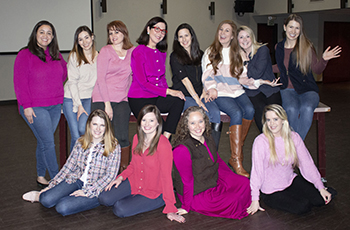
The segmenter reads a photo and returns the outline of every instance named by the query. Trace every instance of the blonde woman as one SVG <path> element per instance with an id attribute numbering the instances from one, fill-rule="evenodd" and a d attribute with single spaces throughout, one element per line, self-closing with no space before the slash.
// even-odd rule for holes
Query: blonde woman
<path id="1" fill-rule="evenodd" d="M 252 191 L 252 202 L 250 206 L 247 210 L 248 214 L 253 214 L 259 210 L 264 211 L 264 209 L 260 207 L 259 198 L 267 205 L 273 208 L 296 214 L 302 214 L 310 211 L 313 206 L 322 206 L 329 203 L 336 193 L 335 189 L 325 187 L 321 181 L 321 177 L 301 137 L 295 132 L 291 131 L 285 110 L 279 105 L 273 104 L 265 107 L 262 120 L 263 122 L 263 133 L 256 138 L 253 145 L 252 156 L 252 167 L 250 183 Z M 299 176 L 293 171 L 298 166 L 302 176 Z"/>
<path id="2" fill-rule="evenodd" d="M 337 46 L 331 50 L 329 46 L 325 51 L 319 61 L 318 59 L 313 45 L 306 35 L 304 31 L 302 18 L 295 14 L 291 14 L 285 21 L 284 25 L 285 39 L 276 45 L 276 54 L 275 52 L 277 66 L 274 66 L 274 72 L 279 72 L 282 84 L 281 89 L 282 105 L 287 112 L 290 125 L 301 137 L 304 140 L 311 126 L 312 122 L 314 109 L 318 106 L 319 102 L 318 87 L 315 81 L 312 73 L 321 74 L 326 67 L 329 60 L 340 57 L 341 47 Z"/>

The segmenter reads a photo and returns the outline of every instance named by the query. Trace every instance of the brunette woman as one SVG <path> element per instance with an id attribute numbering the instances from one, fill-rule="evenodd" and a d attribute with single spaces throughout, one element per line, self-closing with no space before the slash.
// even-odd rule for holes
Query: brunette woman
<path id="1" fill-rule="evenodd" d="M 107 26 L 107 45 L 102 48 L 97 59 L 97 81 L 92 94 L 92 109 L 103 109 L 108 115 L 113 124 L 114 133 L 121 146 L 121 171 L 126 168 L 130 160 L 129 124 L 129 122 L 131 111 L 129 105 L 127 96 L 132 78 L 132 71 L 130 67 L 131 55 L 134 49 L 132 43 L 130 42 L 128 30 L 125 24 L 121 21 L 112 21 Z"/>
<path id="2" fill-rule="evenodd" d="M 156 105 L 162 113 L 168 113 L 168 117 L 164 123 L 164 130 L 163 134 L 168 138 L 175 132 L 177 124 L 180 118 L 185 98 L 184 94 L 181 91 L 168 88 L 168 87 L 165 75 L 165 65 L 167 45 L 167 24 L 163 18 L 155 17 L 148 21 L 137 41 L 139 45 L 132 54 L 131 67 L 133 74 L 133 80 L 128 95 L 130 106 L 133 113 L 136 118 L 144 106 L 149 104 Z"/>
<path id="3" fill-rule="evenodd" d="M 314 110 L 318 106 L 319 102 L 318 87 L 313 76 L 313 72 L 320 75 L 327 65 L 328 60 L 339 57 L 342 48 L 338 46 L 332 49 L 329 47 L 325 50 L 320 60 L 317 59 L 315 49 L 313 45 L 306 35 L 304 30 L 302 17 L 292 13 L 285 21 L 283 26 L 285 34 L 285 39 L 276 45 L 276 53 L 275 53 L 277 65 L 273 67 L 275 72 L 280 72 L 281 84 L 282 82 L 281 90 L 282 104 L 287 113 L 290 125 L 301 137 L 304 140 L 312 124 Z"/>
<path id="4" fill-rule="evenodd" d="M 107 186 L 104 192 L 102 192 L 99 198 L 100 203 L 106 206 L 113 206 L 113 213 L 119 217 L 126 217 L 153 210 L 163 206 L 165 204 L 163 211 L 171 221 L 174 220 L 181 223 L 185 222 L 185 218 L 175 213 L 178 211 L 174 204 L 176 203 L 173 190 L 173 185 L 171 172 L 173 159 L 171 146 L 166 137 L 162 135 L 162 118 L 158 108 L 154 105 L 147 105 L 139 113 L 137 123 L 137 134 L 134 136 L 132 149 L 133 155 L 130 165 L 112 182 Z"/>
<path id="5" fill-rule="evenodd" d="M 29 38 L 28 45 L 19 52 L 16 58 L 14 66 L 14 88 L 18 102 L 19 112 L 30 128 L 37 140 L 36 156 L 37 162 L 36 166 L 37 170 L 37 184 L 42 187 L 47 186 L 48 182 L 45 178 L 46 171 L 48 171 L 50 178 L 54 178 L 58 171 L 58 167 L 55 149 L 54 136 L 61 114 L 64 93 L 63 88 L 63 84 L 67 76 L 67 72 L 66 63 L 59 51 L 56 32 L 54 27 L 49 21 L 40 21 L 35 25 Z"/>
<path id="6" fill-rule="evenodd" d="M 254 106 L 255 112 L 254 119 L 257 126 L 260 132 L 262 132 L 262 124 L 261 120 L 263 111 L 265 106 L 271 104 L 277 104 L 282 105 L 282 101 L 279 87 L 273 87 L 282 84 L 277 84 L 278 78 L 276 80 L 272 70 L 272 66 L 269 49 L 265 44 L 258 43 L 253 32 L 249 27 L 245 26 L 241 26 L 238 30 L 238 40 L 241 50 L 241 56 L 245 67 L 247 67 L 247 73 L 248 77 L 257 80 L 261 79 L 261 80 L 266 82 L 266 84 L 262 85 L 257 89 L 253 89 L 245 88 L 245 91 Z"/>
<path id="7" fill-rule="evenodd" d="M 280 105 L 273 104 L 265 107 L 262 120 L 263 124 L 263 133 L 256 138 L 253 145 L 252 156 L 252 168 L 250 181 L 252 192 L 252 202 L 250 206 L 247 210 L 248 214 L 253 214 L 259 210 L 264 211 L 264 209 L 260 207 L 259 198 L 267 205 L 273 208 L 297 214 L 302 214 L 310 211 L 313 206 L 322 206 L 329 203 L 334 195 L 337 193 L 333 188 L 325 188 L 321 180 L 321 177 L 301 137 L 295 132 L 291 131 L 286 112 Z M 293 171 L 297 166 L 302 174 L 299 176 Z"/>
<path id="8" fill-rule="evenodd" d="M 175 147 L 173 151 L 175 170 L 175 176 L 174 183 L 177 194 L 182 204 L 181 208 L 178 213 L 184 214 L 190 211 L 198 212 L 204 215 L 227 218 L 240 219 L 248 215 L 246 210 L 251 202 L 249 180 L 245 177 L 235 174 L 220 157 L 216 150 L 215 142 L 210 134 L 210 127 L 209 120 L 203 109 L 193 106 L 184 111 L 183 117 L 179 122 L 174 142 Z"/>
<path id="9" fill-rule="evenodd" d="M 76 141 L 80 136 L 84 134 L 87 119 L 91 111 L 91 96 L 97 77 L 96 64 L 96 60 L 98 53 L 95 49 L 94 36 L 90 29 L 86 26 L 81 26 L 76 31 L 74 37 L 74 44 L 69 56 L 67 68 L 68 70 L 68 80 L 64 87 L 64 92 L 63 111 L 68 123 L 71 136 L 70 152 L 71 152 Z"/>
<path id="10" fill-rule="evenodd" d="M 220 117 L 220 111 L 213 103 L 204 101 L 204 96 L 203 85 L 201 79 L 202 74 L 201 63 L 201 59 L 203 55 L 203 51 L 201 50 L 195 33 L 192 27 L 188 23 L 184 23 L 179 25 L 175 32 L 173 46 L 173 51 L 170 57 L 170 64 L 173 76 L 172 78 L 173 84 L 172 89 L 174 89 L 182 91 L 186 99 L 184 106 L 183 111 L 192 106 L 197 106 L 201 107 L 206 111 L 212 126 L 212 135 L 218 148 L 221 133 L 222 125 Z"/>
<path id="11" fill-rule="evenodd" d="M 23 195 L 23 199 L 29 201 L 34 202 L 38 201 L 44 206 L 48 208 L 55 207 L 56 211 L 64 216 L 69 215 L 88 210 L 99 206 L 98 197 L 101 191 L 114 179 L 118 172 L 120 160 L 120 146 L 118 142 L 114 137 L 108 116 L 103 110 L 95 110 L 89 115 L 86 126 L 86 131 L 84 135 L 78 139 L 66 163 L 60 171 L 50 182 L 48 187 L 39 192 L 35 191 L 29 192 Z"/>

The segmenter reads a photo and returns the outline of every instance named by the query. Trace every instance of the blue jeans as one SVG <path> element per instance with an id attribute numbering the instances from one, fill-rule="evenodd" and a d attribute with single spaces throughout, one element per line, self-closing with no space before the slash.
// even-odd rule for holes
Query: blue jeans
<path id="1" fill-rule="evenodd" d="M 55 178 L 54 177 L 58 172 L 58 167 L 55 149 L 54 136 L 55 131 L 59 122 L 61 114 L 61 104 L 57 105 L 50 106 L 44 107 L 32 107 L 36 116 L 35 118 L 33 115 L 33 122 L 34 123 L 30 124 L 27 119 L 24 115 L 24 110 L 22 106 L 20 106 L 20 113 L 23 118 L 31 129 L 37 140 L 36 156 L 37 164 L 37 176 L 45 176 L 47 169 L 51 178 Z"/>
<path id="2" fill-rule="evenodd" d="M 228 97 L 219 97 L 213 101 L 217 106 L 220 111 L 222 111 L 227 114 L 230 118 L 230 126 L 235 125 L 241 125 L 242 123 L 242 119 L 251 120 L 253 119 L 255 110 L 251 102 L 246 94 L 245 93 L 240 96 L 236 98 Z"/>
<path id="3" fill-rule="evenodd" d="M 287 114 L 289 123 L 293 130 L 299 134 L 303 140 L 304 140 L 312 124 L 313 116 L 315 108 L 319 105 L 319 96 L 317 92 L 313 91 L 309 91 L 302 94 L 298 94 L 294 89 L 285 89 L 280 91 L 282 99 L 282 105 L 285 110 Z"/>
<path id="4" fill-rule="evenodd" d="M 121 217 L 127 217 L 146 212 L 151 211 L 160 207 L 164 206 L 164 201 L 162 197 L 162 193 L 158 198 L 152 199 L 148 198 L 142 195 L 131 195 L 131 189 L 130 184 L 128 178 L 116 188 L 114 186 L 108 191 L 103 191 L 99 196 L 99 201 L 101 205 L 108 206 L 113 206 L 113 211 L 116 216 Z"/>
<path id="5" fill-rule="evenodd" d="M 81 196 L 70 196 L 74 191 L 82 189 L 84 183 L 80 180 L 77 180 L 75 183 L 69 184 L 63 181 L 54 187 L 48 190 L 41 194 L 39 198 L 39 202 L 46 208 L 50 208 L 55 206 L 57 212 L 64 216 L 73 214 L 88 210 L 95 208 L 99 206 L 98 197 L 89 198 Z"/>
<path id="6" fill-rule="evenodd" d="M 66 118 L 68 123 L 71 136 L 70 151 L 71 152 L 74 146 L 76 141 L 79 137 L 85 133 L 85 128 L 88 117 L 84 112 L 79 118 L 79 122 L 77 119 L 77 113 L 73 113 L 73 100 L 70 98 L 64 98 L 63 107 L 63 112 Z M 87 98 L 89 99 L 81 99 L 82 106 L 83 106 L 85 110 L 89 115 L 91 112 L 91 98 Z"/>
<path id="7" fill-rule="evenodd" d="M 221 122 L 220 111 L 214 102 L 209 102 L 205 103 L 203 98 L 202 100 L 203 104 L 204 104 L 209 112 L 204 111 L 207 115 L 211 123 L 219 123 Z M 198 105 L 195 100 L 191 97 L 186 97 L 185 96 L 186 100 L 184 104 L 183 112 L 188 108 L 192 106 L 198 106 Z"/>

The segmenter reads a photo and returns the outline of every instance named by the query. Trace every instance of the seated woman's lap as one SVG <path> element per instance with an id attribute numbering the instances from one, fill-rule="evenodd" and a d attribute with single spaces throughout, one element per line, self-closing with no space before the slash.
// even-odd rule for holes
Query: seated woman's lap
<path id="1" fill-rule="evenodd" d="M 131 195 L 131 189 L 130 184 L 128 179 L 125 179 L 116 189 L 114 185 L 109 191 L 107 191 L 103 190 L 100 194 L 98 198 L 100 203 L 101 204 L 105 206 L 112 206 L 118 201 L 125 198 L 126 197 Z"/>

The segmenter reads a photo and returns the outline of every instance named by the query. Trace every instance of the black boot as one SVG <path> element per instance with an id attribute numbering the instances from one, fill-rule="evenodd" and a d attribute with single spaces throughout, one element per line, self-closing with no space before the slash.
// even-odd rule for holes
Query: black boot
<path id="1" fill-rule="evenodd" d="M 222 128 L 223 123 L 221 122 L 219 123 L 211 123 L 212 133 L 211 133 L 216 145 L 217 149 L 217 151 L 218 151 L 221 134 Z"/>

